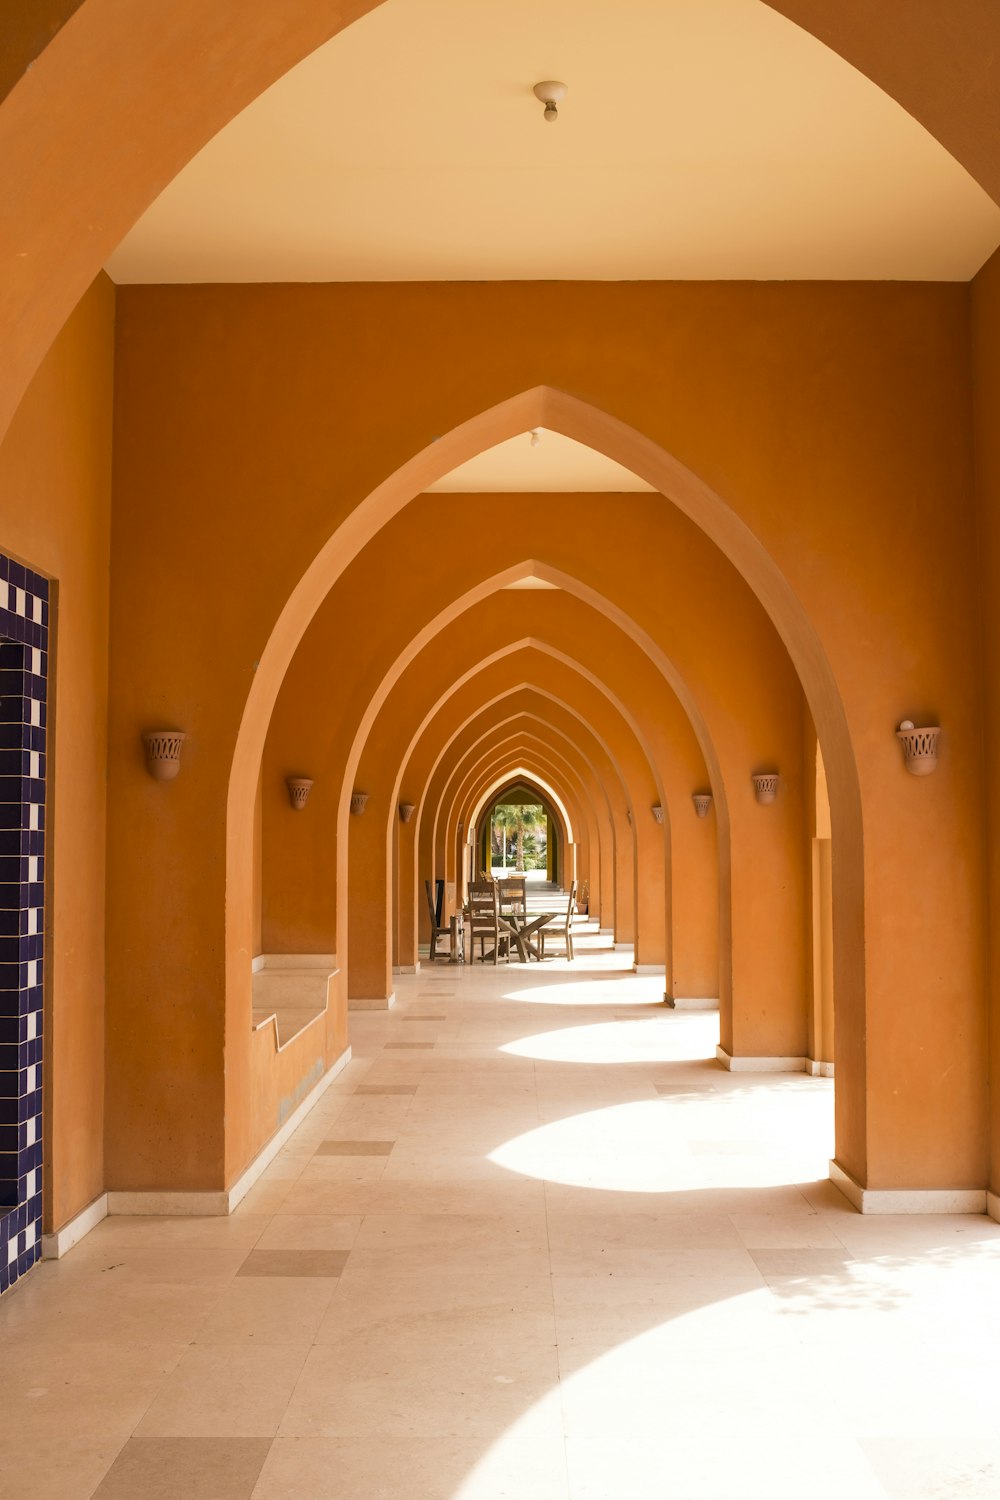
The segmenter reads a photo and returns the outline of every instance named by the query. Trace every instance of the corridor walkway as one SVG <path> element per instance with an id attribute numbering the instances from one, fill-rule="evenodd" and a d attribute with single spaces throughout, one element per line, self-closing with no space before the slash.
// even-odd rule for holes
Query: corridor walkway
<path id="1" fill-rule="evenodd" d="M 668 1012 L 655 1004 L 658 982 L 623 971 L 624 954 L 525 968 L 436 967 L 401 983 L 392 1012 L 351 1016 L 354 1059 L 231 1219 L 108 1219 L 60 1263 L 44 1263 L 0 1305 L 0 1336 L 12 1351 L 1 1380 L 6 1432 L 0 1450 L 0 1496 L 53 1500 L 688 1500 L 966 1500 L 1000 1494 L 1000 1226 L 982 1218 L 886 1219 L 857 1216 L 824 1180 L 832 1136 L 832 1084 L 799 1076 L 729 1075 L 713 1061 L 717 1016 Z"/>

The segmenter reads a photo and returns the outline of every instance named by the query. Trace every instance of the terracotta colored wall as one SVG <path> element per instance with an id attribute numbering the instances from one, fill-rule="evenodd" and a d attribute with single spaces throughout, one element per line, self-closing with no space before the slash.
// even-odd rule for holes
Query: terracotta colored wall
<path id="1" fill-rule="evenodd" d="M 104 1189 L 105 816 L 108 616 L 114 304 L 114 286 L 102 275 L 80 303 L 34 378 L 0 451 L 0 548 L 56 580 L 53 741 L 50 776 L 45 1085 L 46 1126 L 45 1165 L 46 1220 L 57 1228 Z"/>
<path id="2" fill-rule="evenodd" d="M 153 701 L 195 727 L 190 765 L 162 825 L 152 803 L 124 791 L 111 820 L 117 886 L 114 924 L 134 945 L 112 1001 L 126 1035 L 161 989 L 180 995 L 168 1031 L 221 1135 L 222 1100 L 212 1097 L 223 1033 L 225 837 L 218 821 L 254 666 L 295 583 L 347 515 L 357 541 L 367 536 L 355 506 L 416 454 L 415 488 L 425 488 L 459 425 L 540 384 L 611 414 L 699 476 L 724 503 L 698 512 L 754 582 L 810 683 L 810 707 L 823 737 L 850 729 L 858 768 L 842 749 L 828 759 L 844 940 L 854 988 L 837 985 L 851 1025 L 838 1027 L 838 1132 L 846 1165 L 876 1185 L 982 1181 L 985 1115 L 981 807 L 966 292 L 962 287 L 905 285 L 559 285 L 133 288 L 121 292 L 115 476 L 122 628 L 116 631 L 114 753 L 134 738 Z M 950 727 L 941 775 L 922 784 L 902 772 L 892 724 L 930 703 Z M 255 1127 L 241 1116 L 239 1078 L 250 1057 L 239 1019 L 246 991 L 231 987 L 225 1036 L 230 1133 L 250 1150 Z M 134 850 L 158 847 L 173 882 L 192 847 L 200 859 L 175 891 L 158 887 L 157 929 L 172 929 L 168 954 L 138 900 L 146 870 Z M 232 904 L 231 958 L 251 949 L 250 835 L 232 827 L 248 891 Z M 191 1095 L 165 1168 L 208 1159 Z M 120 1101 L 132 1160 L 145 1156 L 134 1105 Z M 252 825 L 253 781 L 241 771 L 240 818 Z M 384 520 L 398 500 L 388 488 L 370 508 Z M 137 1098 L 149 1098 L 141 1062 L 127 1086 Z M 377 626 L 377 609 L 349 644 Z"/>
<path id="3" fill-rule="evenodd" d="M 971 286 L 971 308 L 976 465 L 978 495 L 982 624 L 981 650 L 984 691 L 984 726 L 989 906 L 991 937 L 989 974 L 991 1073 L 991 1184 L 994 1192 L 1000 1192 L 1000 758 L 995 751 L 1000 739 L 1000 253 L 995 254 L 983 268 Z"/>

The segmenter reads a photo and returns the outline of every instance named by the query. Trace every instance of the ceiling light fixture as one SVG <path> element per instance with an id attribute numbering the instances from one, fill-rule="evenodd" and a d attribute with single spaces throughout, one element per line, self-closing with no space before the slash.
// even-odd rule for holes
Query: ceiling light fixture
<path id="1" fill-rule="evenodd" d="M 538 100 L 544 104 L 544 118 L 547 122 L 554 123 L 558 118 L 558 105 L 565 97 L 567 93 L 567 84 L 558 81 L 548 80 L 536 84 L 533 89 L 534 94 Z"/>
<path id="2" fill-rule="evenodd" d="M 530 446 L 534 448 L 538 446 L 541 439 L 540 432 L 537 428 L 530 431 Z"/>

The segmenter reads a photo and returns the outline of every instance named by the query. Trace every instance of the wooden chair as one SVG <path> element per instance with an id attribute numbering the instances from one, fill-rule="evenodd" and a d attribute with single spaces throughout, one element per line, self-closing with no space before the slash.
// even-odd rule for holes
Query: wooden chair
<path id="1" fill-rule="evenodd" d="M 424 881 L 430 924 L 431 936 L 428 961 L 434 962 L 438 956 L 436 950 L 439 939 L 446 939 L 449 943 L 449 958 L 450 956 L 450 928 L 438 926 L 436 904 L 430 880 Z"/>
<path id="2" fill-rule="evenodd" d="M 507 910 L 525 914 L 527 909 L 526 886 L 526 880 L 524 876 L 515 877 L 499 877 L 497 881 L 501 911 Z"/>
<path id="3" fill-rule="evenodd" d="M 501 923 L 498 885 L 491 880 L 469 882 L 467 929 L 470 934 L 470 951 L 474 957 L 475 939 L 479 937 L 481 962 L 485 960 L 485 942 L 488 937 L 493 943 L 492 952 L 493 961 L 496 966 L 501 956 L 509 962 L 509 936 Z"/>
<path id="4" fill-rule="evenodd" d="M 570 888 L 565 918 L 549 924 L 540 930 L 540 949 L 544 959 L 547 940 L 560 941 L 565 943 L 566 956 L 569 961 L 575 959 L 572 934 L 572 923 L 575 910 L 576 882 L 573 881 Z"/>

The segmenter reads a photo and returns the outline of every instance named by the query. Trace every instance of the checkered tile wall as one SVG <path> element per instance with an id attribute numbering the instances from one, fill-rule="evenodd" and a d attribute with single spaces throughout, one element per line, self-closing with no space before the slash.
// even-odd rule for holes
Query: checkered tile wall
<path id="1" fill-rule="evenodd" d="M 42 1204 L 42 1019 L 44 912 L 44 860 L 49 584 L 21 565 L 0 555 L 0 1293 L 26 1272 L 40 1255 Z"/>

